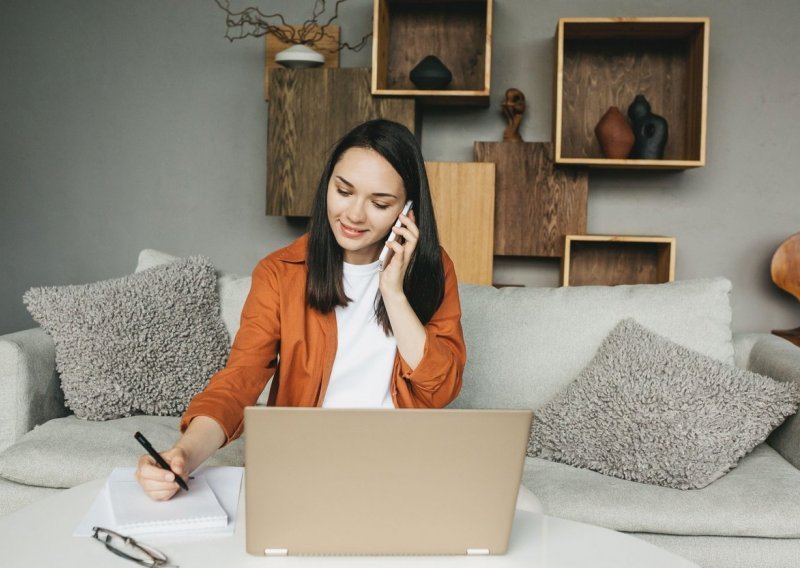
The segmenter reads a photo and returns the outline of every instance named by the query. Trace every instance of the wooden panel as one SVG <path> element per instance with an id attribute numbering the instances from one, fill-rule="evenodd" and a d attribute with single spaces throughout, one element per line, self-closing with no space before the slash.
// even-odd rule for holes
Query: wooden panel
<path id="1" fill-rule="evenodd" d="M 338 48 L 340 36 L 340 27 L 337 25 L 331 25 L 326 27 L 324 36 L 310 47 L 321 54 L 325 57 L 325 61 L 322 67 L 331 68 L 335 68 L 339 67 L 339 52 Z M 264 96 L 265 100 L 269 101 L 269 70 L 277 68 L 285 68 L 275 61 L 275 55 L 279 52 L 292 46 L 291 44 L 281 41 L 271 34 L 266 34 L 265 39 Z M 287 31 L 301 27 L 299 26 L 281 26 L 281 28 Z M 315 26 L 311 29 L 318 30 L 319 26 Z"/>
<path id="2" fill-rule="evenodd" d="M 585 168 L 555 168 L 553 161 L 553 147 L 551 143 L 529 142 L 475 142 L 474 148 L 475 160 L 481 162 L 492 162 L 496 164 L 494 244 L 495 255 L 555 257 L 562 257 L 565 234 L 583 234 L 586 230 L 588 175 Z"/>
<path id="3" fill-rule="evenodd" d="M 556 66 L 554 136 L 557 163 L 612 167 L 665 168 L 679 169 L 705 165 L 705 154 L 709 18 L 566 18 L 559 21 L 556 39 Z M 594 133 L 594 127 L 610 106 L 617 106 L 624 112 L 639 93 L 646 95 L 654 113 L 665 117 L 670 129 L 663 160 L 610 160 L 604 158 Z"/>
<path id="4" fill-rule="evenodd" d="M 404 124 L 413 132 L 415 128 L 415 111 L 413 99 L 387 98 L 373 98 L 370 94 L 370 70 L 365 68 L 347 68 L 343 69 L 274 69 L 270 74 L 270 100 L 268 116 L 266 215 L 308 216 L 326 159 L 336 142 L 351 129 L 364 121 L 376 118 L 385 118 Z"/>
<path id="5" fill-rule="evenodd" d="M 436 104 L 489 104 L 491 57 L 492 0 L 434 0 L 427 2 L 411 2 L 400 0 L 374 0 L 373 43 L 373 94 L 379 95 L 406 96 L 410 94 L 427 103 Z M 409 73 L 426 55 L 435 55 L 452 71 L 453 79 L 446 89 L 441 91 L 419 90 L 410 80 Z"/>
<path id="6" fill-rule="evenodd" d="M 426 162 L 426 166 L 441 244 L 446 250 L 454 262 L 459 282 L 491 286 L 493 271 L 493 235 L 495 188 L 495 165 L 488 163 L 460 163 Z"/>
<path id="7" fill-rule="evenodd" d="M 674 281 L 676 242 L 672 237 L 613 236 L 597 235 L 567 235 L 566 240 L 565 252 L 562 263 L 562 286 L 641 284 L 654 284 Z"/>

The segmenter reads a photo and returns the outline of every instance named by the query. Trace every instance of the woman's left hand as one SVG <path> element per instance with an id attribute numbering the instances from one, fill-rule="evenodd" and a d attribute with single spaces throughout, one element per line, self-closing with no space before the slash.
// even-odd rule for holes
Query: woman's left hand
<path id="1" fill-rule="evenodd" d="M 402 244 L 396 240 L 387 245 L 394 253 L 389 263 L 381 273 L 379 287 L 384 300 L 389 296 L 400 294 L 404 294 L 403 287 L 404 277 L 419 239 L 419 230 L 415 222 L 413 209 L 408 216 L 400 215 L 399 218 L 402 224 L 400 227 L 393 227 L 392 231 L 402 238 Z"/>

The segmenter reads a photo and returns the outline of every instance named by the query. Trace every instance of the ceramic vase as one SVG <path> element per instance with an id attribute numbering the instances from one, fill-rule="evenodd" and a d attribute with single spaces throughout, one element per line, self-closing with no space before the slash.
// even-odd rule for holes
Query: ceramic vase
<path id="1" fill-rule="evenodd" d="M 605 157 L 611 159 L 626 159 L 630 154 L 635 142 L 635 138 L 634 133 L 628 120 L 619 108 L 611 106 L 606 112 L 595 127 L 595 134 L 600 144 L 601 149 Z"/>
<path id="2" fill-rule="evenodd" d="M 428 55 L 419 62 L 410 72 L 410 80 L 418 89 L 427 90 L 432 90 L 441 89 L 447 86 L 452 80 L 452 73 L 435 55 Z"/>
<path id="3" fill-rule="evenodd" d="M 323 65 L 325 60 L 323 55 L 305 45 L 298 44 L 281 51 L 275 55 L 275 61 L 284 67 L 296 69 L 315 67 Z"/>
<path id="4" fill-rule="evenodd" d="M 636 96 L 628 109 L 628 115 L 632 122 L 635 141 L 630 157 L 638 159 L 662 159 L 668 138 L 668 125 L 666 119 L 651 112 L 651 106 L 645 97 L 641 94 Z"/>

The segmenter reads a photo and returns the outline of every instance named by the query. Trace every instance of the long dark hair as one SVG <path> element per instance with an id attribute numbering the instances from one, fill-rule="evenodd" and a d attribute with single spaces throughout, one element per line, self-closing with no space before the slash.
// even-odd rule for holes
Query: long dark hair
<path id="1" fill-rule="evenodd" d="M 407 197 L 414 202 L 415 221 L 421 234 L 405 275 L 403 286 L 404 292 L 413 310 L 423 324 L 427 323 L 441 303 L 444 295 L 444 273 L 436 224 L 424 162 L 418 142 L 412 133 L 402 124 L 382 119 L 364 122 L 346 134 L 334 147 L 322 174 L 312 208 L 308 242 L 306 298 L 310 307 L 327 314 L 338 306 L 346 306 L 350 300 L 344 292 L 343 277 L 343 251 L 336 241 L 327 216 L 327 191 L 334 167 L 349 148 L 371 149 L 383 157 L 402 178 Z M 375 303 L 375 317 L 387 336 L 393 333 L 383 300 L 378 293 Z"/>

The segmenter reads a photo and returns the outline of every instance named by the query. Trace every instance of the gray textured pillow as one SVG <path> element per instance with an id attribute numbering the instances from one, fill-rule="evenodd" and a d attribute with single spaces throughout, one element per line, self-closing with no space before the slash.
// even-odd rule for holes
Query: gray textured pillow
<path id="1" fill-rule="evenodd" d="M 204 388 L 212 374 L 223 366 L 228 352 L 227 332 L 220 317 L 214 268 L 205 257 L 193 257 L 124 277 L 85 285 L 32 288 L 26 292 L 23 299 L 34 319 L 53 337 L 56 348 L 56 367 L 59 372 L 67 406 L 81 419 L 104 420 L 140 414 L 177 416 L 182 413 L 193 396 Z"/>
<path id="2" fill-rule="evenodd" d="M 800 387 L 736 368 L 676 344 L 646 329 L 630 318 L 619 323 L 604 340 L 595 356 L 574 382 L 536 413 L 527 454 L 576 466 L 624 479 L 682 489 L 702 488 L 725 474 L 788 416 L 796 412 L 800 399 Z"/>

